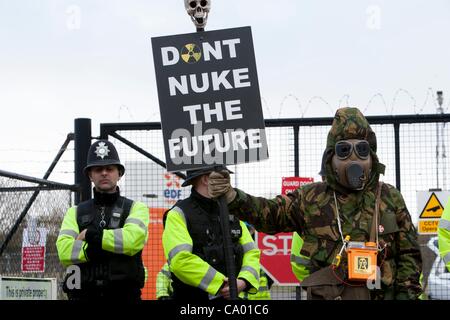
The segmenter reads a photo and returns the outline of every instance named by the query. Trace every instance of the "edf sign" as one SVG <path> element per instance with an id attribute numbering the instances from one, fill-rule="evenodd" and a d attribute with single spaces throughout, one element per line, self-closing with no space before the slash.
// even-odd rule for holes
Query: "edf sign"
<path id="1" fill-rule="evenodd" d="M 163 37 L 152 38 L 152 42 L 166 160 L 167 170 L 172 171 L 196 169 L 215 164 L 233 164 L 263 160 L 268 158 L 267 146 L 251 31 L 250 27 L 237 28 Z"/>

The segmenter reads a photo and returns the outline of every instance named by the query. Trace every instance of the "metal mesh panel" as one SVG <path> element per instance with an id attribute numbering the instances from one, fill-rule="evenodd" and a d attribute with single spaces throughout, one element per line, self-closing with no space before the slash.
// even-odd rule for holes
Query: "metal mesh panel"
<path id="1" fill-rule="evenodd" d="M 294 156 L 293 133 L 293 129 L 288 127 L 277 127 L 273 128 L 266 128 L 267 140 L 269 152 L 269 159 L 257 162 L 236 165 L 233 170 L 235 173 L 232 179 L 235 187 L 245 190 L 249 193 L 257 196 L 261 196 L 270 198 L 275 196 L 281 192 L 281 178 L 284 176 L 290 176 L 294 175 Z"/>
<path id="2" fill-rule="evenodd" d="M 437 143 L 436 134 L 436 123 L 420 123 L 416 124 L 401 125 L 400 134 L 401 164 L 401 191 L 413 220 L 414 224 L 417 224 L 419 212 L 422 208 L 417 208 L 417 191 L 426 191 L 433 188 L 441 188 L 447 191 L 449 184 L 448 177 L 443 169 L 448 166 L 448 158 L 443 158 L 439 157 L 439 163 L 436 159 L 436 147 Z M 442 261 L 438 256 L 437 243 L 433 245 L 433 241 L 430 241 L 431 236 L 423 235 L 419 235 L 419 241 L 421 245 L 423 264 L 423 284 L 430 299 L 450 299 L 450 273 L 447 272 Z M 449 136 L 448 125 L 447 125 L 442 138 L 446 142 L 450 141 Z"/>
<path id="3" fill-rule="evenodd" d="M 326 139 L 330 126 L 316 126 L 312 127 L 299 127 L 299 175 L 302 177 L 313 177 L 315 181 L 322 181 L 319 173 L 321 166 L 322 156 L 326 146 Z"/>
<path id="4" fill-rule="evenodd" d="M 58 284 L 61 283 L 65 271 L 59 261 L 55 245 L 62 219 L 64 214 L 71 205 L 71 191 L 65 190 L 50 191 L 46 190 L 41 190 L 36 198 L 31 205 L 26 216 L 10 240 L 8 245 L 3 253 L 0 257 L 0 275 L 5 276 L 30 277 L 37 278 L 57 278 Z M 16 191 L 12 192 L 0 192 L 0 243 L 3 244 L 8 234 L 27 205 L 32 197 L 34 191 Z M 46 233 L 45 250 L 44 272 L 28 272 L 22 269 L 22 255 L 24 236 L 29 240 L 29 244 L 38 246 L 38 237 L 44 237 L 43 233 Z M 0 186 L 4 188 L 37 186 L 37 184 L 29 183 L 6 177 L 0 176 Z M 62 291 L 60 286 L 58 286 L 58 299 L 66 299 Z M 34 270 L 33 266 L 29 266 Z"/>
<path id="5" fill-rule="evenodd" d="M 380 180 L 391 185 L 396 186 L 395 173 L 396 168 L 395 161 L 395 149 L 394 130 L 393 125 L 388 124 L 386 125 L 371 125 L 372 128 L 376 135 L 377 139 L 377 155 L 380 162 L 386 165 L 385 174 L 380 176 Z"/>

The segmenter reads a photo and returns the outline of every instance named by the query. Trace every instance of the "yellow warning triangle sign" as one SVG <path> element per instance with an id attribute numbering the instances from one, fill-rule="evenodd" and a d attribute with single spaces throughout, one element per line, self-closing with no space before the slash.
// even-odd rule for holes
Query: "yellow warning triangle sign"
<path id="1" fill-rule="evenodd" d="M 420 215 L 420 218 L 440 218 L 442 215 L 444 208 L 437 197 L 433 191 L 425 206 Z"/>

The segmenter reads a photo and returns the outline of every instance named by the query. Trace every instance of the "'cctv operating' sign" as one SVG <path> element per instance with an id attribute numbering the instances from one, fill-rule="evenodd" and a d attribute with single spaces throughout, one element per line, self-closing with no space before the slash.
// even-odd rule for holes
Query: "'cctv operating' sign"
<path id="1" fill-rule="evenodd" d="M 251 31 L 250 27 L 238 28 L 152 38 L 152 43 L 157 83 L 167 168 L 168 171 L 195 169 L 214 164 L 233 164 L 263 160 L 268 158 L 267 146 Z"/>

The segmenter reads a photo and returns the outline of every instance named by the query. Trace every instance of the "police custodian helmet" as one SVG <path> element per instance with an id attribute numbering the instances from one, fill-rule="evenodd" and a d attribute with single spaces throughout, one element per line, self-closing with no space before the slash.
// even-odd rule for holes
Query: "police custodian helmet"
<path id="1" fill-rule="evenodd" d="M 225 165 L 212 165 L 214 166 L 209 166 L 204 168 L 192 170 L 188 170 L 186 173 L 186 180 L 183 182 L 182 187 L 185 187 L 191 184 L 192 184 L 193 180 L 198 177 L 211 172 L 216 171 L 226 170 L 230 173 L 234 173 L 232 171 L 228 169 Z"/>
<path id="2" fill-rule="evenodd" d="M 90 148 L 88 152 L 87 163 L 86 167 L 84 168 L 84 172 L 87 176 L 89 170 L 91 167 L 100 166 L 117 165 L 119 170 L 119 175 L 122 176 L 125 172 L 125 167 L 121 163 L 116 149 L 110 141 L 106 140 L 98 140 L 90 146 Z"/>

